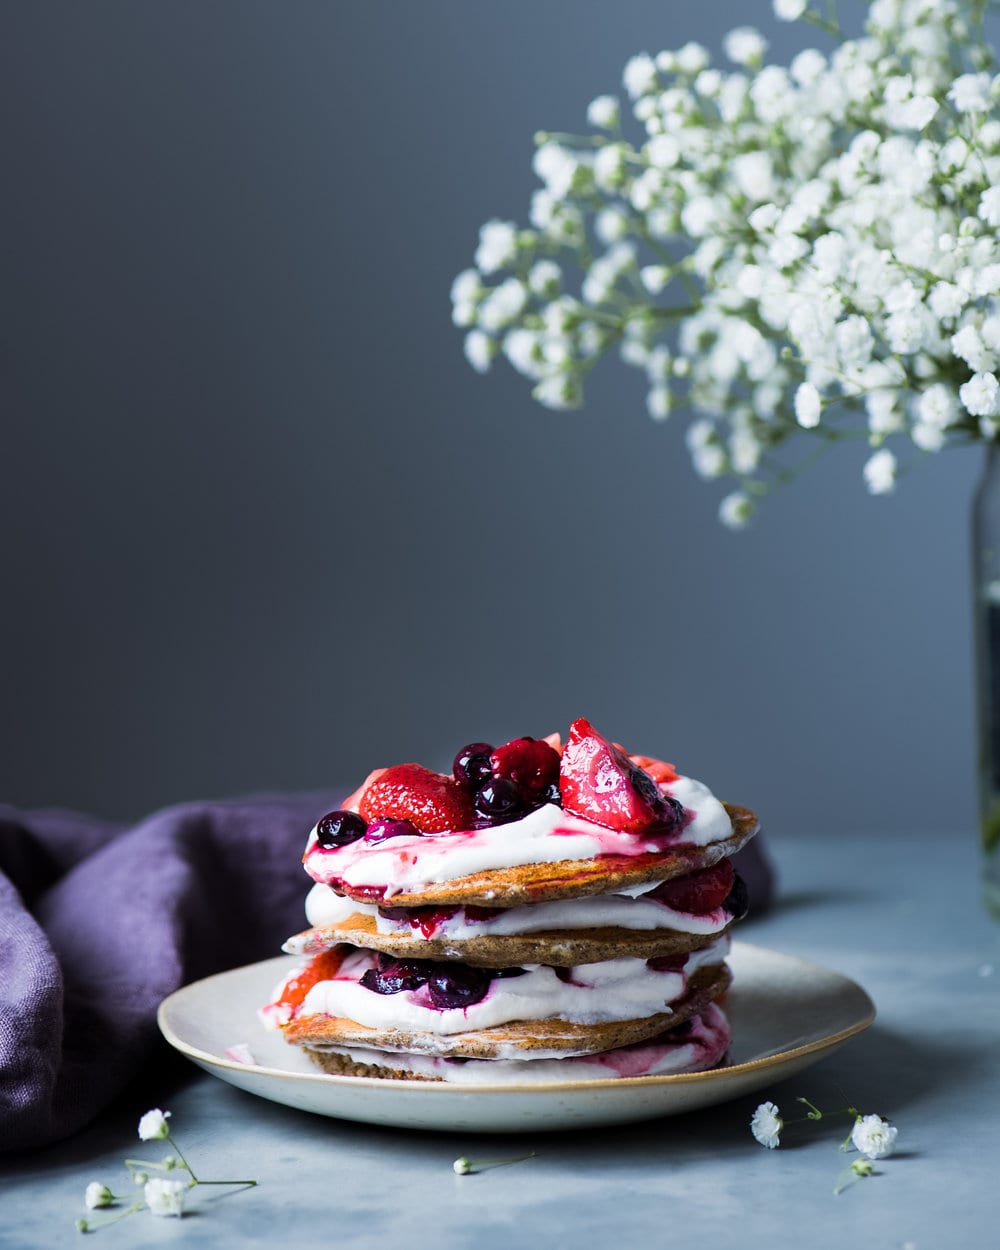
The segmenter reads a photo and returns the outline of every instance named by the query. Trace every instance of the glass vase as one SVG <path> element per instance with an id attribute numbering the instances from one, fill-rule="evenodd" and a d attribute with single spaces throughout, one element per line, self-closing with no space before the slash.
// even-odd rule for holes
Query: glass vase
<path id="1" fill-rule="evenodd" d="M 986 450 L 984 469 L 974 498 L 972 524 L 973 564 L 973 616 L 975 648 L 975 677 L 977 717 L 979 804 L 980 833 L 983 861 L 983 894 L 987 908 L 1000 919 L 1000 448 L 990 445 Z"/>

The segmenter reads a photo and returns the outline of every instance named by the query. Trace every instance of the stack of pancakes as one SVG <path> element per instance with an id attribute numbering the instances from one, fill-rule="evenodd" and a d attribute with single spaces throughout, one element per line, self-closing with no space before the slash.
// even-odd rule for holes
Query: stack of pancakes
<path id="1" fill-rule="evenodd" d="M 547 821 L 545 862 L 510 863 L 503 839 L 516 836 L 514 826 L 392 839 L 323 852 L 312 833 L 304 862 L 315 883 L 306 902 L 310 928 L 287 941 L 286 952 L 311 957 L 279 986 L 262 1016 L 327 1073 L 472 1083 L 651 1075 L 708 1069 L 723 1061 L 731 1034 L 721 1005 L 731 978 L 726 962 L 730 925 L 746 910 L 745 892 L 728 859 L 758 831 L 752 811 L 719 802 L 701 787 L 728 828 L 701 845 L 679 832 L 669 839 L 596 829 L 598 853 L 576 858 L 554 858 L 587 823 L 556 808 Z M 437 863 L 448 864 L 449 840 L 496 846 L 495 865 L 449 877 L 439 868 L 431 880 L 414 884 L 413 863 L 432 842 Z"/>

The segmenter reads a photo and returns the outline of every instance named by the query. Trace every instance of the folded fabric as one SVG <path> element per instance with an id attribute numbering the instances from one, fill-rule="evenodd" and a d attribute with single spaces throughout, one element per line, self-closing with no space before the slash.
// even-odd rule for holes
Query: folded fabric
<path id="1" fill-rule="evenodd" d="M 299 863 L 307 831 L 344 791 L 179 804 L 129 827 L 61 811 L 19 812 L 0 804 L 0 1150 L 21 1150 L 46 1144 L 72 1134 L 92 1120 L 155 1055 L 158 1039 L 155 1018 L 160 1000 L 187 982 L 277 954 L 286 936 L 302 928 L 307 880 Z M 768 906 L 773 876 L 758 838 L 736 857 L 756 912 Z"/>

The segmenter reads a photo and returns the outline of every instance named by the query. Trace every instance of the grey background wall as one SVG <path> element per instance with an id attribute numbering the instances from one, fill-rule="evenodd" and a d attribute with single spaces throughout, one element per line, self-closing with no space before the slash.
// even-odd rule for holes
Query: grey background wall
<path id="1" fill-rule="evenodd" d="M 356 782 L 371 766 L 412 758 L 444 766 L 464 740 L 547 733 L 582 713 L 633 747 L 670 758 L 729 798 L 756 806 L 771 828 L 807 835 L 907 827 L 972 829 L 974 809 L 967 516 L 979 456 L 972 450 L 932 457 L 887 500 L 867 497 L 859 474 L 865 448 L 845 446 L 769 501 L 750 532 L 733 536 L 714 520 L 721 490 L 694 478 L 683 443 L 684 414 L 658 426 L 646 417 L 639 376 L 611 360 L 598 370 L 581 414 L 547 413 L 506 367 L 483 380 L 466 367 L 447 299 L 452 276 L 470 262 L 479 224 L 491 216 L 526 218 L 534 130 L 579 128 L 591 97 L 617 89 L 626 57 L 699 38 L 717 52 L 728 27 L 752 20 L 769 35 L 775 60 L 823 37 L 772 21 L 769 5 L 659 0 L 370 3 L 45 1 L 3 5 L 0 82 L 4 161 L 0 351 L 1 424 L 0 799 L 22 805 L 68 805 L 122 817 L 186 798 Z M 844 25 L 857 31 L 863 5 L 842 4 Z"/>

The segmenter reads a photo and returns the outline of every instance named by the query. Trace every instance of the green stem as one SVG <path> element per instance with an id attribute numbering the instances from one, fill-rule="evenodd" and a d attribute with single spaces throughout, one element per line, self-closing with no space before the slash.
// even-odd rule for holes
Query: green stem
<path id="1" fill-rule="evenodd" d="M 649 314 L 654 317 L 664 319 L 680 319 L 694 314 L 700 311 L 699 305 L 685 305 L 683 306 L 653 306 L 648 309 Z"/>
<path id="2" fill-rule="evenodd" d="M 253 1187 L 259 1183 L 255 1180 L 200 1180 L 193 1183 L 199 1185 L 235 1185 Z"/>
<path id="3" fill-rule="evenodd" d="M 193 1183 L 197 1184 L 201 1183 L 194 1172 L 181 1150 L 172 1136 L 168 1132 L 166 1139 L 176 1153 L 184 1170 L 187 1170 Z"/>
<path id="4" fill-rule="evenodd" d="M 190 1175 L 192 1185 L 232 1185 L 255 1186 L 259 1183 L 255 1180 L 201 1180 L 196 1175 L 174 1139 L 168 1134 L 166 1138 L 170 1143 L 180 1160 L 182 1166 Z"/>
<path id="5" fill-rule="evenodd" d="M 137 1202 L 130 1205 L 129 1207 L 110 1218 L 102 1221 L 99 1224 L 93 1225 L 87 1220 L 85 1228 L 81 1228 L 81 1231 L 88 1232 L 95 1232 L 111 1225 L 140 1210 L 145 1206 L 145 1202 Z"/>

